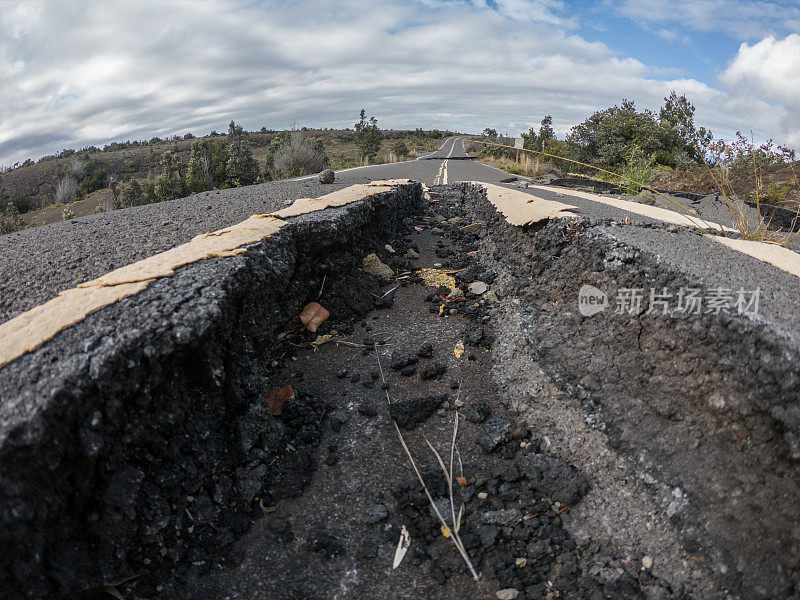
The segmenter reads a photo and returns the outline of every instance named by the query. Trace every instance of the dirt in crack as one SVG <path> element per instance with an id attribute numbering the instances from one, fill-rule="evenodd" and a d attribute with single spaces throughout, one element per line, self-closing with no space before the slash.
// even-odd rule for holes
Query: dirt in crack
<path id="1" fill-rule="evenodd" d="M 296 393 L 279 417 L 271 417 L 267 406 L 247 420 L 254 446 L 277 429 L 289 428 L 294 434 L 272 475 L 258 472 L 267 494 L 255 500 L 257 518 L 250 529 L 220 557 L 209 547 L 196 564 L 161 582 L 154 597 L 299 599 L 320 598 L 641 598 L 642 574 L 621 572 L 614 580 L 594 578 L 583 566 L 584 548 L 577 546 L 562 527 L 560 514 L 579 501 L 588 488 L 586 476 L 565 462 L 541 453 L 540 434 L 518 426 L 503 406 L 491 377 L 493 273 L 482 269 L 475 256 L 481 229 L 466 222 L 457 194 L 440 187 L 428 214 L 408 223 L 410 236 L 392 241 L 378 256 L 394 268 L 394 279 L 374 299 L 376 308 L 359 321 L 338 320 L 334 310 L 321 338 L 305 333 L 284 339 L 285 351 L 269 376 L 275 387 L 291 385 Z M 476 582 L 437 518 L 400 443 L 393 421 L 398 424 L 441 514 L 450 516 L 450 499 L 445 478 L 428 441 L 448 464 L 456 410 L 459 414 L 454 491 L 455 511 L 463 503 L 459 535 L 480 579 Z M 435 268 L 454 278 L 457 289 L 425 285 L 418 269 Z M 403 527 L 410 535 L 410 547 L 397 569 L 392 566 Z M 282 478 L 279 486 L 262 480 L 277 473 Z M 249 481 L 244 471 L 238 487 Z M 134 581 L 126 591 L 136 594 Z"/>

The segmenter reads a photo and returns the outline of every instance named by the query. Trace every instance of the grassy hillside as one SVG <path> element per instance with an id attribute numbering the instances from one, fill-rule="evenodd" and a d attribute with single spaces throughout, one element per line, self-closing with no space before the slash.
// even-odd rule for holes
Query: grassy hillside
<path id="1" fill-rule="evenodd" d="M 227 144 L 227 134 L 217 134 L 201 138 L 175 138 L 167 140 L 156 139 L 143 142 L 123 142 L 111 144 L 102 149 L 90 148 L 76 152 L 69 149 L 57 155 L 45 157 L 36 162 L 28 161 L 17 167 L 0 174 L 0 206 L 5 216 L 2 234 L 17 228 L 34 226 L 113 208 L 112 181 L 124 186 L 132 180 L 142 183 L 153 180 L 161 171 L 165 153 L 174 153 L 179 164 L 179 170 L 185 174 L 188 168 L 192 143 L 198 140 L 212 139 Z M 338 169 L 365 164 L 367 160 L 372 164 L 405 160 L 438 148 L 449 132 L 427 131 L 381 131 L 380 150 L 370 159 L 362 159 L 355 130 L 311 130 L 303 129 L 301 135 L 321 145 L 329 168 Z M 260 171 L 259 181 L 269 180 L 276 175 L 267 168 L 268 156 L 275 151 L 276 142 L 286 137 L 286 132 L 247 132 L 247 139 Z M 76 158 L 87 167 L 93 179 L 85 187 L 86 175 L 81 182 L 82 188 L 73 202 L 59 202 L 56 198 L 57 184 L 69 173 Z M 223 182 L 217 187 L 228 187 Z"/>

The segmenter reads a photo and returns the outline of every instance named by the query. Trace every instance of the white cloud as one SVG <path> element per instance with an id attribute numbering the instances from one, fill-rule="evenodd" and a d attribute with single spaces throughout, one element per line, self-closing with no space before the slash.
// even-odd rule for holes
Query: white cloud
<path id="1" fill-rule="evenodd" d="M 793 2 L 785 2 L 770 0 L 749 1 L 737 0 L 671 0 L 666 2 L 661 0 L 605 0 L 605 6 L 620 15 L 631 19 L 654 32 L 661 32 L 665 37 L 681 35 L 673 28 L 664 26 L 670 24 L 685 29 L 706 32 L 722 32 L 738 40 L 755 40 L 771 34 L 783 35 L 800 30 L 800 6 Z"/>
<path id="2" fill-rule="evenodd" d="M 792 34 L 780 41 L 770 36 L 751 46 L 746 43 L 741 45 L 736 56 L 720 78 L 730 86 L 752 86 L 753 91 L 761 93 L 780 102 L 800 108 L 800 35 Z"/>
<path id="3" fill-rule="evenodd" d="M 800 34 L 791 34 L 779 41 L 770 35 L 754 45 L 743 43 L 728 67 L 720 76 L 720 80 L 736 91 L 737 96 L 744 100 L 769 102 L 767 110 L 778 121 L 786 136 L 785 142 L 795 145 L 800 144 L 800 64 Z"/>
<path id="4" fill-rule="evenodd" d="M 763 111 L 763 100 L 747 95 L 731 96 L 688 77 L 670 82 L 659 79 L 669 72 L 654 70 L 635 58 L 616 56 L 604 43 L 587 41 L 570 31 L 575 19 L 564 16 L 570 5 L 550 0 L 506 0 L 488 4 L 483 0 L 354 0 L 287 2 L 273 0 L 262 2 L 170 2 L 22 3 L 8 6 L 0 16 L 0 165 L 72 148 L 124 139 L 146 139 L 191 131 L 197 134 L 224 130 L 232 118 L 250 129 L 287 127 L 293 125 L 351 127 L 362 105 L 386 128 L 438 127 L 478 132 L 488 125 L 513 134 L 537 125 L 544 114 L 551 114 L 560 135 L 598 109 L 631 97 L 642 107 L 657 108 L 672 86 L 687 92 L 698 108 L 698 120 L 728 134 L 740 126 L 735 119 L 746 110 Z M 792 130 L 792 123 L 760 114 L 753 125 L 778 139 L 781 132 Z"/>

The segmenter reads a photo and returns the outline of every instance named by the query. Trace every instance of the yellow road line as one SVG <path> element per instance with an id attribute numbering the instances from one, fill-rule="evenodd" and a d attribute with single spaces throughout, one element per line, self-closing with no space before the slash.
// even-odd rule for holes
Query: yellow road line
<path id="1" fill-rule="evenodd" d="M 772 265 L 793 275 L 800 277 L 800 254 L 785 247 L 773 244 L 757 241 L 727 238 L 716 236 L 706 235 L 710 238 L 727 247 Z"/>
<path id="2" fill-rule="evenodd" d="M 713 222 L 709 222 L 697 217 L 686 215 L 667 209 L 616 198 L 609 198 L 596 194 L 551 186 L 537 185 L 529 185 L 528 189 L 532 188 L 550 192 L 559 193 L 590 200 L 667 223 L 703 229 L 712 229 L 729 232 L 737 232 L 737 230 Z"/>
<path id="3" fill-rule="evenodd" d="M 468 182 L 473 185 L 480 186 L 486 190 L 488 201 L 500 212 L 504 215 L 505 219 L 510 225 L 521 226 L 548 219 L 571 217 L 578 217 L 569 210 L 577 208 L 574 206 L 540 198 L 524 192 L 507 188 L 497 185 L 479 182 Z"/>
<path id="4" fill-rule="evenodd" d="M 409 184 L 411 180 L 387 180 L 352 186 L 314 199 L 299 199 L 286 209 L 265 215 L 254 215 L 235 225 L 197 236 L 190 241 L 163 252 L 114 270 L 100 277 L 64 291 L 56 297 L 5 322 L 0 325 L 0 368 L 47 342 L 60 331 L 77 323 L 93 312 L 142 291 L 159 278 L 171 276 L 179 267 L 205 259 L 232 256 L 247 251 L 244 247 L 273 235 L 288 223 L 279 217 L 286 218 L 350 203 L 371 195 L 387 191 L 398 185 Z"/>

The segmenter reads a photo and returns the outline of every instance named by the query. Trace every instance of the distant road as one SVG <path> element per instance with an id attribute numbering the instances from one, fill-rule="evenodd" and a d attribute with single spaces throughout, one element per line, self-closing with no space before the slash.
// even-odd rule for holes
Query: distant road
<path id="1" fill-rule="evenodd" d="M 430 186 L 472 181 L 488 183 L 512 182 L 518 178 L 496 168 L 479 163 L 465 151 L 463 136 L 454 136 L 446 139 L 439 149 L 409 161 L 344 169 L 336 172 L 335 184 L 321 185 L 315 175 L 226 190 L 215 190 L 180 199 L 78 218 L 18 232 L 0 238 L 0 323 L 53 298 L 62 291 L 115 269 L 189 241 L 194 236 L 240 222 L 252 215 L 273 211 L 298 198 L 319 196 L 354 184 L 386 179 L 414 179 Z M 785 290 L 782 294 L 766 298 L 764 312 L 800 330 L 800 316 L 794 308 L 800 303 L 800 288 L 797 276 L 688 232 L 671 233 L 666 240 L 662 231 L 639 227 L 615 227 L 606 231 L 622 241 L 658 255 L 677 269 L 703 281 L 734 289 L 761 287 L 766 295 L 772 296 L 771 290 Z M 599 195 L 571 191 L 567 188 L 539 189 L 532 187 L 525 191 L 542 198 L 558 200 L 573 205 L 581 216 L 597 221 L 613 220 L 622 224 L 666 225 L 665 221 L 646 215 L 642 204 L 626 203 L 636 210 L 627 210 Z M 691 204 L 705 219 L 731 225 L 721 202 Z M 518 189 L 515 183 L 506 183 L 508 187 Z"/>

